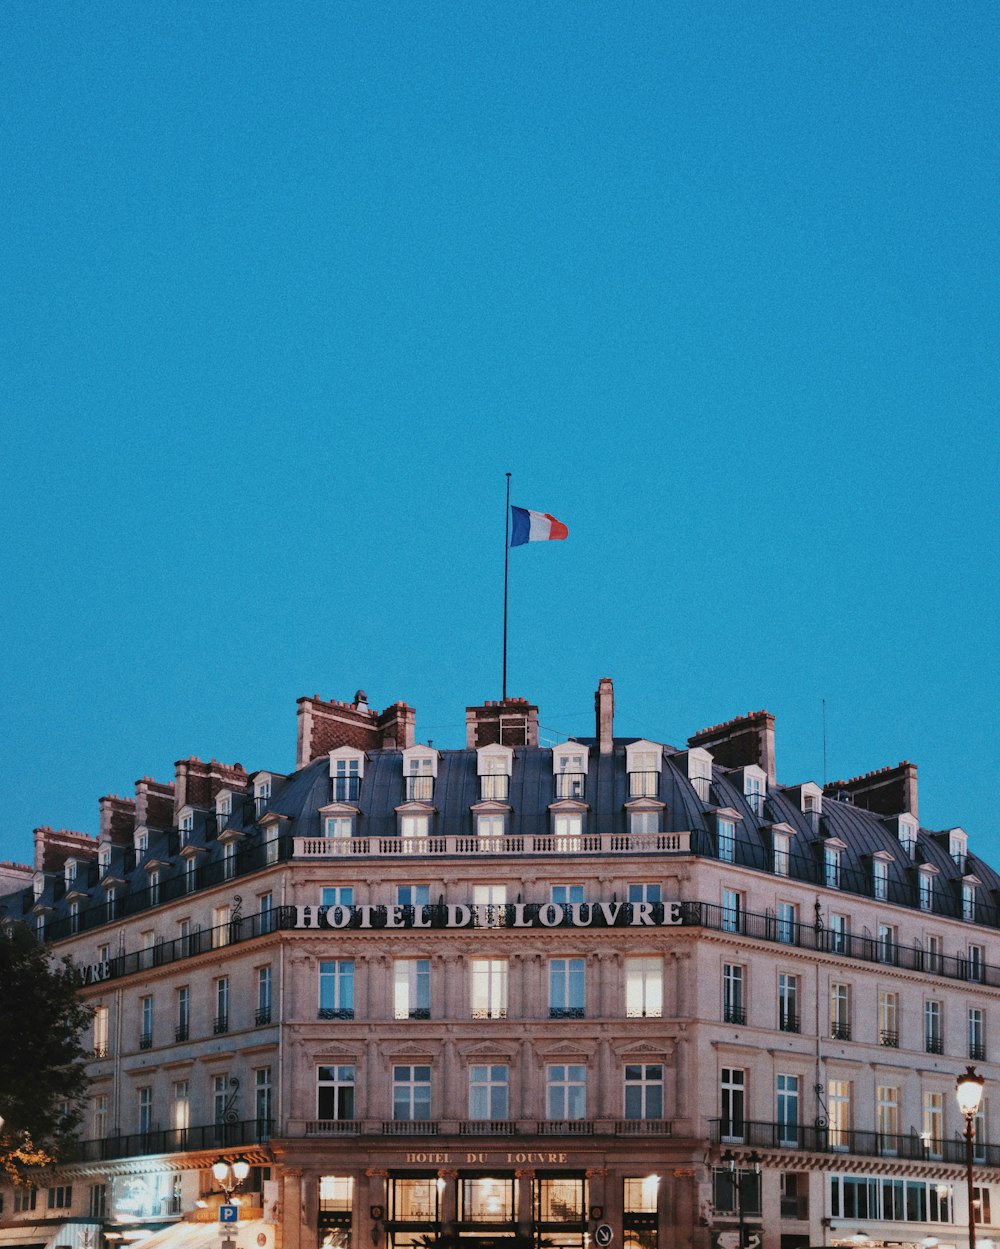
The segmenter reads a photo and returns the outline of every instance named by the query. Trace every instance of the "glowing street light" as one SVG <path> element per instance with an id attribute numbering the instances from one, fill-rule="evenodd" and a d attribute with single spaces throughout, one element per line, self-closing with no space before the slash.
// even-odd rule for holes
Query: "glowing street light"
<path id="1" fill-rule="evenodd" d="M 250 1172 L 250 1164 L 244 1157 L 239 1157 L 231 1163 L 227 1159 L 219 1157 L 212 1165 L 213 1176 L 223 1190 L 227 1205 L 231 1200 L 232 1196 L 243 1184 Z"/>
<path id="2" fill-rule="evenodd" d="M 956 1084 L 956 1094 L 960 1111 L 965 1119 L 965 1132 L 969 1238 L 969 1249 L 975 1249 L 975 1211 L 973 1177 L 973 1143 L 975 1132 L 974 1122 L 981 1103 L 985 1080 L 970 1064 L 964 1074 L 958 1077 Z"/>

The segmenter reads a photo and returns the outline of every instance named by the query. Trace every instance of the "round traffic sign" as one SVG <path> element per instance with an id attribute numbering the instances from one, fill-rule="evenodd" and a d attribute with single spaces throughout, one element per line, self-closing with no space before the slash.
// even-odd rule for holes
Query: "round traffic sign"
<path id="1" fill-rule="evenodd" d="M 595 1228 L 594 1235 L 594 1240 L 599 1249 L 606 1249 L 611 1244 L 614 1235 L 612 1227 L 606 1223 L 602 1223 Z"/>

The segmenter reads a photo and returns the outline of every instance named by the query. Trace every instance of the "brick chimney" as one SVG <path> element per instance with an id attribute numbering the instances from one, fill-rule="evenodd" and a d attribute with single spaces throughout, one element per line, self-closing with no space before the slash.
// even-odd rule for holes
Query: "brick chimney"
<path id="1" fill-rule="evenodd" d="M 487 700 L 483 705 L 466 707 L 467 748 L 476 749 L 486 745 L 500 744 L 513 747 L 538 745 L 538 708 L 523 698 L 510 698 L 496 701 Z"/>
<path id="2" fill-rule="evenodd" d="M 824 794 L 835 799 L 847 796 L 855 805 L 881 815 L 908 814 L 917 819 L 918 813 L 917 765 L 904 761 L 892 767 L 887 767 L 847 780 L 832 781 L 824 786 Z"/>
<path id="3" fill-rule="evenodd" d="M 737 768 L 755 764 L 766 772 L 769 786 L 776 785 L 774 716 L 764 709 L 699 731 L 688 739 L 689 747 L 701 747 L 710 751 L 716 763 L 725 768 Z"/>
<path id="4" fill-rule="evenodd" d="M 116 795 L 107 795 L 99 799 L 100 817 L 100 840 L 118 846 L 132 847 L 134 830 L 136 826 L 136 803 L 134 799 L 120 797 Z"/>
<path id="5" fill-rule="evenodd" d="M 162 829 L 169 829 L 173 823 L 173 800 L 174 788 L 173 783 L 159 783 L 148 776 L 136 782 L 136 794 L 135 813 L 136 827 L 145 826 Z"/>
<path id="6" fill-rule="evenodd" d="M 325 701 L 316 696 L 298 698 L 296 769 L 300 769 L 313 760 L 340 746 L 347 746 L 362 750 L 376 750 L 384 748 L 404 749 L 414 744 L 415 726 L 415 710 L 403 702 L 397 702 L 380 713 L 369 706 L 364 691 L 358 690 L 353 703 L 335 700 Z"/>
<path id="7" fill-rule="evenodd" d="M 87 834 L 64 829 L 56 830 L 48 826 L 42 826 L 34 829 L 34 867 L 36 872 L 54 872 L 62 870 L 67 859 L 71 858 L 79 860 L 96 860 L 99 846 L 98 839 Z"/>
<path id="8" fill-rule="evenodd" d="M 598 688 L 595 694 L 596 736 L 599 744 L 599 752 L 603 755 L 613 753 L 613 723 L 614 701 L 613 684 L 611 678 L 604 677 L 599 680 Z"/>
<path id="9" fill-rule="evenodd" d="M 186 805 L 207 809 L 213 806 L 215 798 L 220 790 L 226 789 L 236 793 L 245 792 L 248 784 L 248 775 L 242 765 L 237 763 L 231 765 L 212 760 L 206 763 L 195 757 L 175 762 L 173 821 L 176 822 L 177 813 Z"/>

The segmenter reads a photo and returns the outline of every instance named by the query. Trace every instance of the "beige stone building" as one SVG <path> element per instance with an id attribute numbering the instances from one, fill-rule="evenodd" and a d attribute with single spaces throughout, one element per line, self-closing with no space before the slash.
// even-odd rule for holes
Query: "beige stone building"
<path id="1" fill-rule="evenodd" d="M 777 782 L 773 717 L 761 711 L 695 734 L 683 748 L 613 736 L 613 689 L 605 678 L 597 690 L 595 737 L 540 745 L 536 707 L 519 699 L 469 708 L 464 751 L 417 744 L 413 709 L 300 699 L 296 769 L 289 775 L 183 759 L 171 784 L 140 780 L 135 798 L 103 797 L 98 838 L 40 828 L 31 878 L 10 865 L 6 912 L 77 963 L 94 1016 L 91 1102 L 78 1156 L 28 1190 L 3 1192 L 0 1245 L 99 1249 L 125 1239 L 168 1249 L 392 1249 L 440 1245 L 444 1249 L 616 1249 L 803 1249 L 811 1245 L 967 1246 L 966 1150 L 954 1083 L 971 1062 L 987 1080 L 973 1147 L 979 1248 L 992 1237 L 1000 1108 L 995 1034 L 1000 1028 L 997 874 L 970 851 L 963 830 L 927 831 L 918 825 L 916 767 L 907 763 L 834 785 Z M 217 1160 L 246 1163 L 235 1225 L 218 1221 L 229 1201 L 211 1170 Z"/>

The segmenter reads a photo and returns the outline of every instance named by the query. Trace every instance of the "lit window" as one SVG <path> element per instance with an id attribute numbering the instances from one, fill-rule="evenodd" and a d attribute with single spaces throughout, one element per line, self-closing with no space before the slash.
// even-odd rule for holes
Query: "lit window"
<path id="1" fill-rule="evenodd" d="M 430 1019 L 430 959 L 397 959 L 394 964 L 394 1018 L 399 1019 Z"/>
<path id="2" fill-rule="evenodd" d="M 663 961 L 661 957 L 630 957 L 625 959 L 626 983 L 626 1014 L 628 1018 L 662 1018 L 663 992 Z"/>
<path id="3" fill-rule="evenodd" d="M 353 1205 L 353 1177 L 342 1177 L 325 1175 L 320 1177 L 319 1184 L 319 1209 L 326 1212 L 343 1213 L 350 1213 Z"/>
<path id="4" fill-rule="evenodd" d="M 506 959 L 472 959 L 471 963 L 472 1015 L 473 1019 L 502 1019 L 507 1017 L 507 998 L 508 964 Z"/>
<path id="5" fill-rule="evenodd" d="M 845 1151 L 849 1148 L 850 1140 L 851 1096 L 851 1086 L 849 1081 L 839 1080 L 829 1080 L 827 1088 L 827 1099 L 829 1126 L 828 1131 L 828 1143 L 831 1149 Z"/>
<path id="6" fill-rule="evenodd" d="M 656 1175 L 648 1175 L 641 1178 L 625 1178 L 624 1183 L 624 1199 L 623 1204 L 624 1212 L 628 1214 L 655 1214 L 657 1207 L 657 1198 L 660 1178 Z"/>
<path id="7" fill-rule="evenodd" d="M 179 1131 L 185 1131 L 190 1125 L 190 1084 L 188 1080 L 181 1080 L 173 1083 L 173 1099 L 172 1128 Z"/>
<path id="8" fill-rule="evenodd" d="M 93 1052 L 95 1058 L 103 1058 L 108 1056 L 109 1036 L 109 1008 L 105 1005 L 99 1005 L 95 1008 L 93 1020 Z"/>
<path id="9" fill-rule="evenodd" d="M 924 1091 L 922 1107 L 922 1130 L 921 1135 L 927 1155 L 933 1159 L 940 1159 L 943 1151 L 944 1093 L 937 1091 Z"/>
<path id="10" fill-rule="evenodd" d="M 550 1223 L 566 1222 L 579 1223 L 586 1219 L 584 1179 L 561 1178 L 543 1179 L 536 1180 L 536 1221 Z M 558 1237 L 558 1242 L 562 1241 L 563 1237 Z"/>

